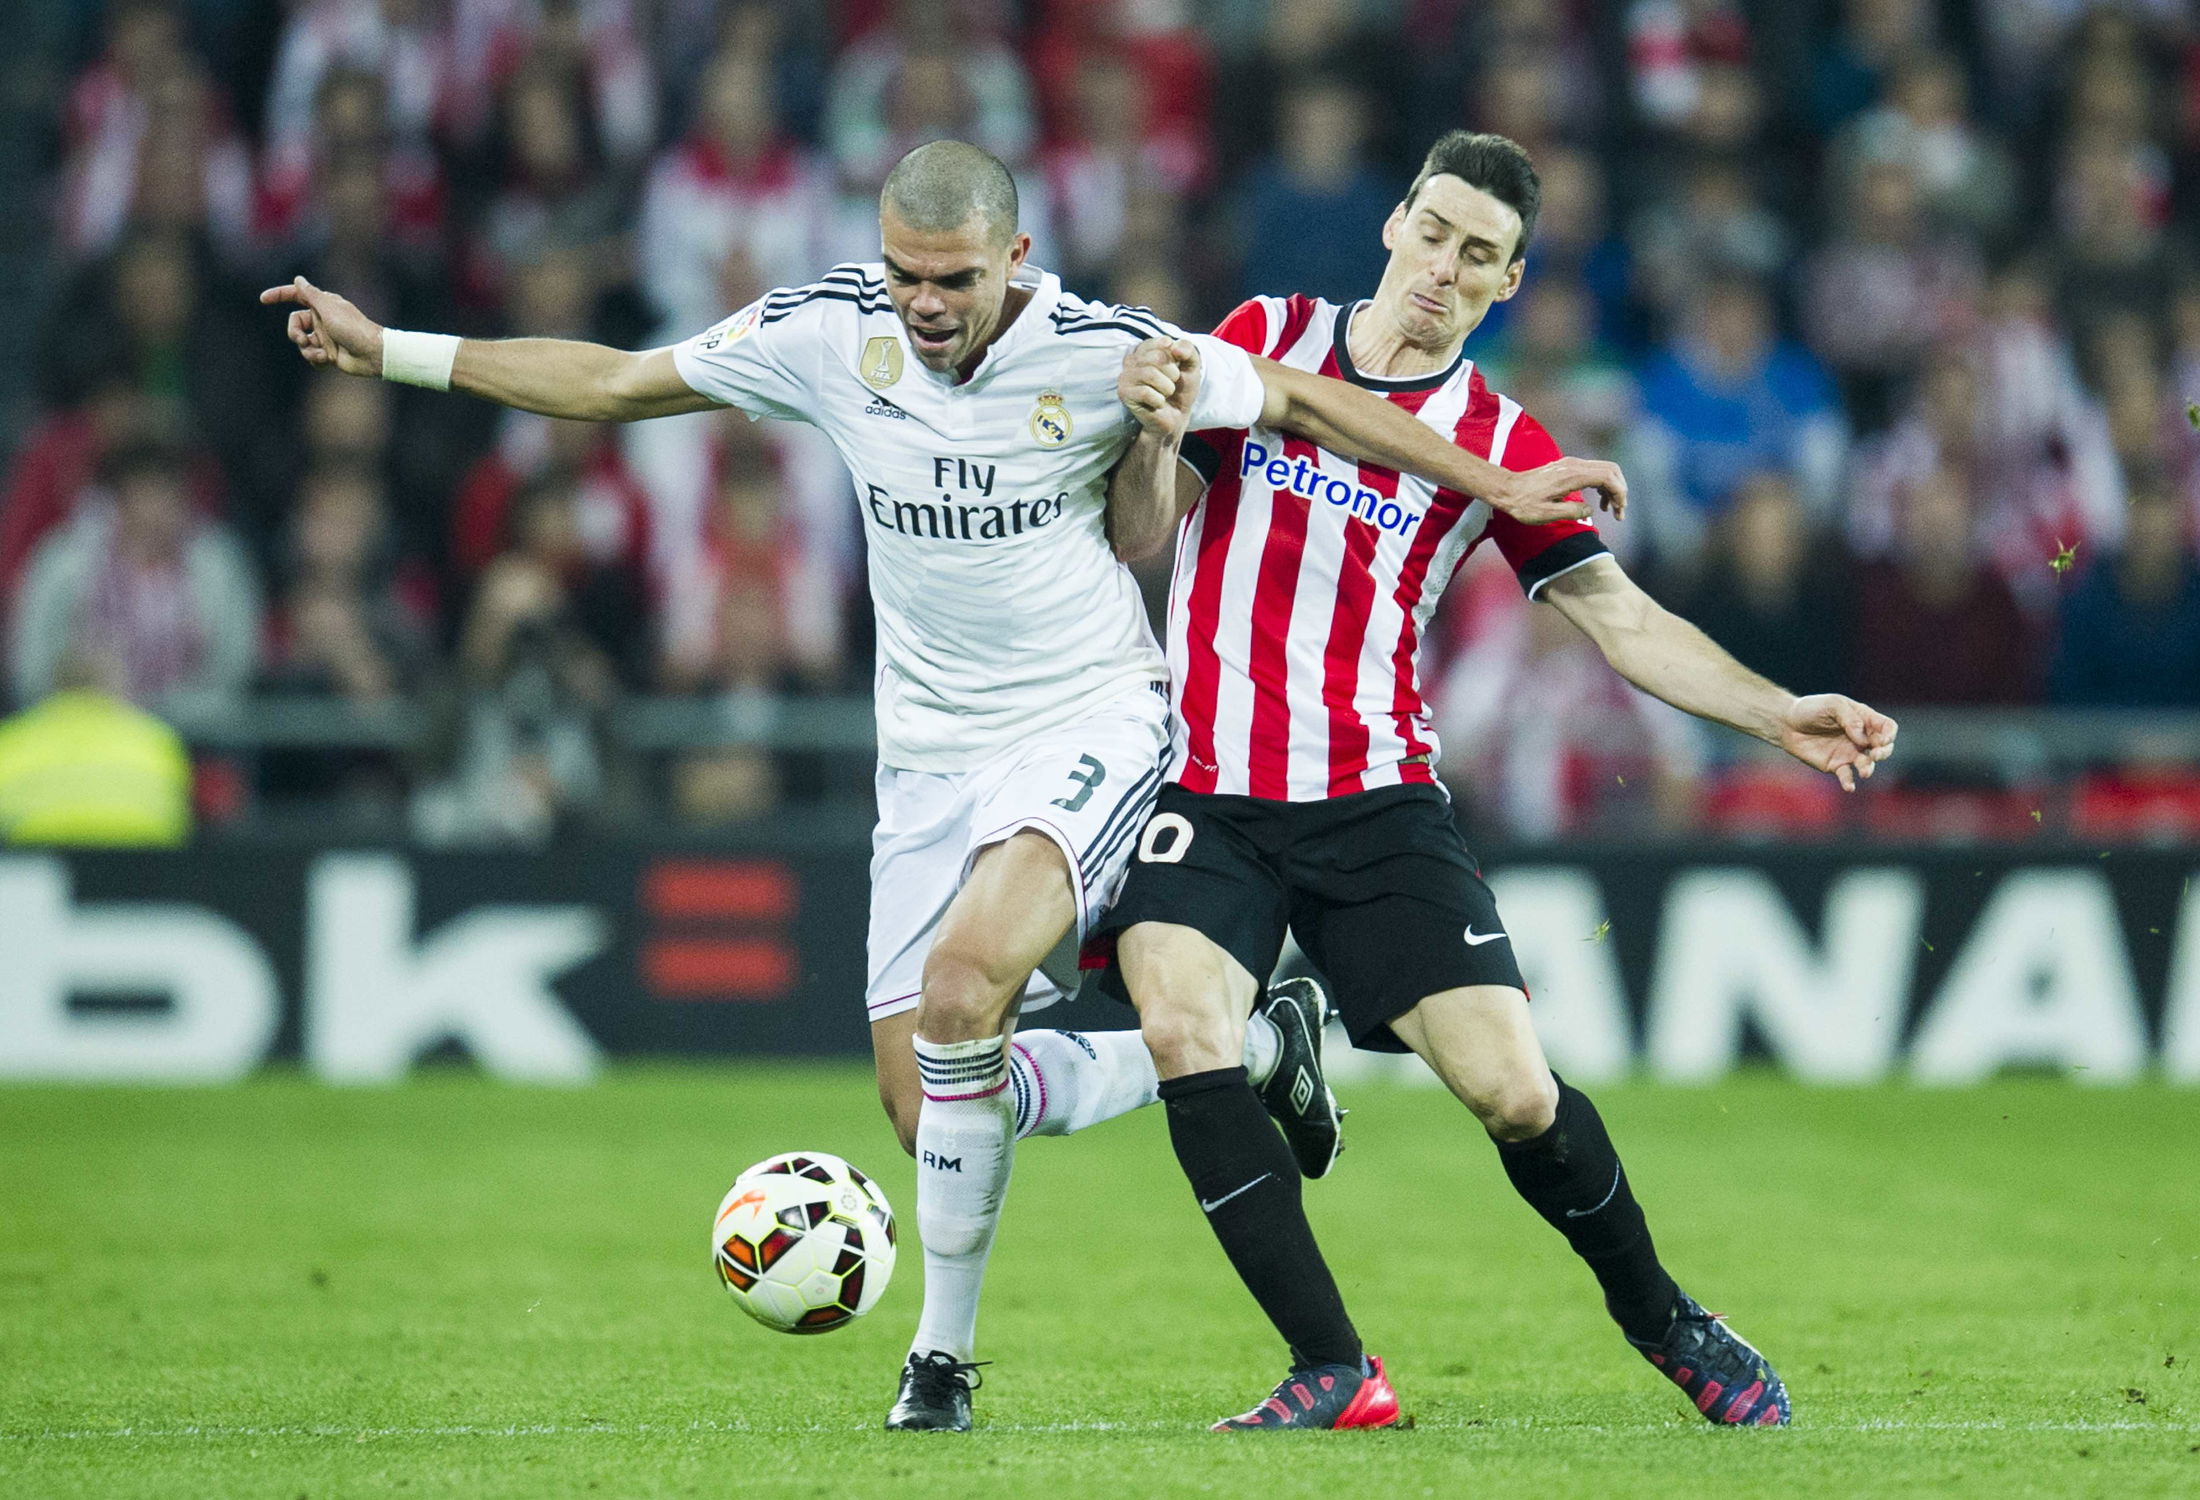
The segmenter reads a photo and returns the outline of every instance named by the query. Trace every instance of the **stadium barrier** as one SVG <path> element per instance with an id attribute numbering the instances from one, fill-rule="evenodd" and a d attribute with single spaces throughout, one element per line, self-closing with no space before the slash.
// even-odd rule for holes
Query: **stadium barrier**
<path id="1" fill-rule="evenodd" d="M 455 1054 L 507 1079 L 577 1083 L 612 1055 L 825 1055 L 862 1053 L 866 850 L 793 841 L 744 847 L 592 844 L 534 853 L 212 843 L 187 853 L 0 854 L 0 1078 L 223 1082 L 286 1059 L 331 1082 L 393 1082 L 425 1061 Z M 1760 1056 L 1809 1081 L 1968 1083 L 2010 1067 L 2051 1070 L 2096 1085 L 2159 1075 L 2200 1083 L 2200 899 L 2190 889 L 2196 855 L 2169 851 L 1768 848 L 1748 852 L 1605 846 L 1494 856 L 1488 863 L 1555 1067 L 1588 1081 L 1640 1069 L 1665 1080 L 1707 1080 Z M 1091 1028 L 1130 1024 L 1128 1010 L 1088 994 L 1057 1014 Z"/>

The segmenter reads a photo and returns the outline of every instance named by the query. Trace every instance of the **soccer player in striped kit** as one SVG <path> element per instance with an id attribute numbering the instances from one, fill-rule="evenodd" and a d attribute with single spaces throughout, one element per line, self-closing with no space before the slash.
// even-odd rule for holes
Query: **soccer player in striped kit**
<path id="1" fill-rule="evenodd" d="M 1118 940 L 1111 981 L 1127 987 L 1158 1065 L 1174 1146 L 1214 1233 L 1291 1350 L 1292 1371 L 1269 1398 L 1218 1429 L 1388 1426 L 1399 1409 L 1380 1362 L 1366 1354 L 1305 1218 L 1293 1165 L 1239 1067 L 1239 1031 L 1290 930 L 1336 990 L 1336 1007 L 1357 1046 L 1418 1053 L 1483 1124 L 1514 1186 L 1590 1266 L 1623 1336 L 1717 1424 L 1780 1425 L 1791 1413 L 1783 1384 L 1757 1351 L 1681 1291 L 1659 1260 L 1643 1214 L 1594 1105 L 1551 1072 L 1536 1037 L 1512 946 L 1432 768 L 1438 749 L 1418 683 L 1417 652 L 1442 590 L 1474 546 L 1494 542 L 1530 597 L 1561 610 L 1629 681 L 1679 707 L 1774 743 L 1850 789 L 1892 750 L 1895 722 L 1843 696 L 1797 697 L 1758 676 L 1641 592 L 1618 567 L 1580 504 L 1573 517 L 1527 524 L 1474 499 L 1268 428 L 1189 435 L 1185 414 L 1201 374 L 1184 347 L 1150 340 L 1125 361 L 1123 398 L 1144 425 L 1112 492 L 1118 550 L 1130 558 L 1158 549 L 1181 524 L 1166 643 L 1178 714 L 1168 780 L 1142 833 L 1125 889 L 1099 931 Z M 1391 258 L 1373 297 L 1350 308 L 1304 297 L 1256 298 L 1233 311 L 1217 335 L 1248 352 L 1375 390 L 1467 450 L 1513 470 L 1547 464 L 1559 449 L 1533 417 L 1485 384 L 1463 346 L 1492 303 L 1518 290 L 1540 190 L 1527 154 L 1506 138 L 1454 132 L 1439 140 L 1382 233 Z"/>

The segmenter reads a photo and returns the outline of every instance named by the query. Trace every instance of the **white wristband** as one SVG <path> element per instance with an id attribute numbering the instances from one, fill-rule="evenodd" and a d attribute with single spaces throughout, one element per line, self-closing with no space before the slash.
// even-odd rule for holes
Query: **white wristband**
<path id="1" fill-rule="evenodd" d="M 385 328 L 383 335 L 384 349 L 381 375 L 384 380 L 444 391 L 450 388 L 451 375 L 461 339 L 456 336 Z"/>

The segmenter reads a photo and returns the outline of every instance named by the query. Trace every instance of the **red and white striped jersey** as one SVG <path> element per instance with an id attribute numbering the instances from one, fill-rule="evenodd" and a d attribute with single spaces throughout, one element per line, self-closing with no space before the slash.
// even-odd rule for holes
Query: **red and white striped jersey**
<path id="1" fill-rule="evenodd" d="M 1209 484 L 1182 524 L 1169 610 L 1168 654 L 1177 710 L 1170 777 L 1191 791 L 1310 801 L 1405 783 L 1431 783 L 1438 746 L 1418 678 L 1418 650 L 1443 590 L 1478 543 L 1494 541 L 1531 596 L 1551 579 L 1608 551 L 1587 521 L 1527 526 L 1477 500 L 1411 477 L 1347 460 L 1293 435 L 1258 428 L 1195 434 L 1182 451 Z M 1345 345 L 1351 309 L 1297 296 L 1249 300 L 1222 322 L 1216 336 L 1288 365 L 1351 381 L 1388 398 L 1470 451 L 1516 471 L 1537 467 L 1561 456 L 1551 436 L 1513 401 L 1492 391 L 1464 354 L 1446 371 L 1398 381 L 1361 375 Z"/>

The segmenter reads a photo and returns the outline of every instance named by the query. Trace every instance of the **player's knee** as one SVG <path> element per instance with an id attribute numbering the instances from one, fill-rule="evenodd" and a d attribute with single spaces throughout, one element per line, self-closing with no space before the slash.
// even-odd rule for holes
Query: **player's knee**
<path id="1" fill-rule="evenodd" d="M 925 965 L 918 1023 L 920 1035 L 937 1042 L 970 1040 L 999 1033 L 1006 1014 L 1006 1001 L 1013 998 L 1013 989 L 980 958 L 943 945 L 934 948 Z"/>
<path id="2" fill-rule="evenodd" d="M 1228 1067 L 1239 1061 L 1243 1048 L 1242 1040 L 1233 1037 L 1225 1016 L 1201 1006 L 1183 1003 L 1175 997 L 1160 996 L 1141 1007 L 1141 1033 L 1162 1077 L 1176 1077 Z"/>
<path id="3" fill-rule="evenodd" d="M 1142 1035 L 1162 1077 L 1170 1078 L 1231 1067 L 1243 1060 L 1244 1018 L 1253 1005 L 1255 985 L 1208 940 L 1192 931 L 1152 922 L 1133 926 L 1122 938 L 1119 950 L 1125 984 L 1140 1017 Z"/>
<path id="4" fill-rule="evenodd" d="M 1505 1079 L 1475 1103 L 1475 1112 L 1492 1138 L 1508 1142 L 1531 1140 L 1549 1130 L 1555 1122 L 1558 1100 L 1557 1084 L 1547 1068 Z"/>

